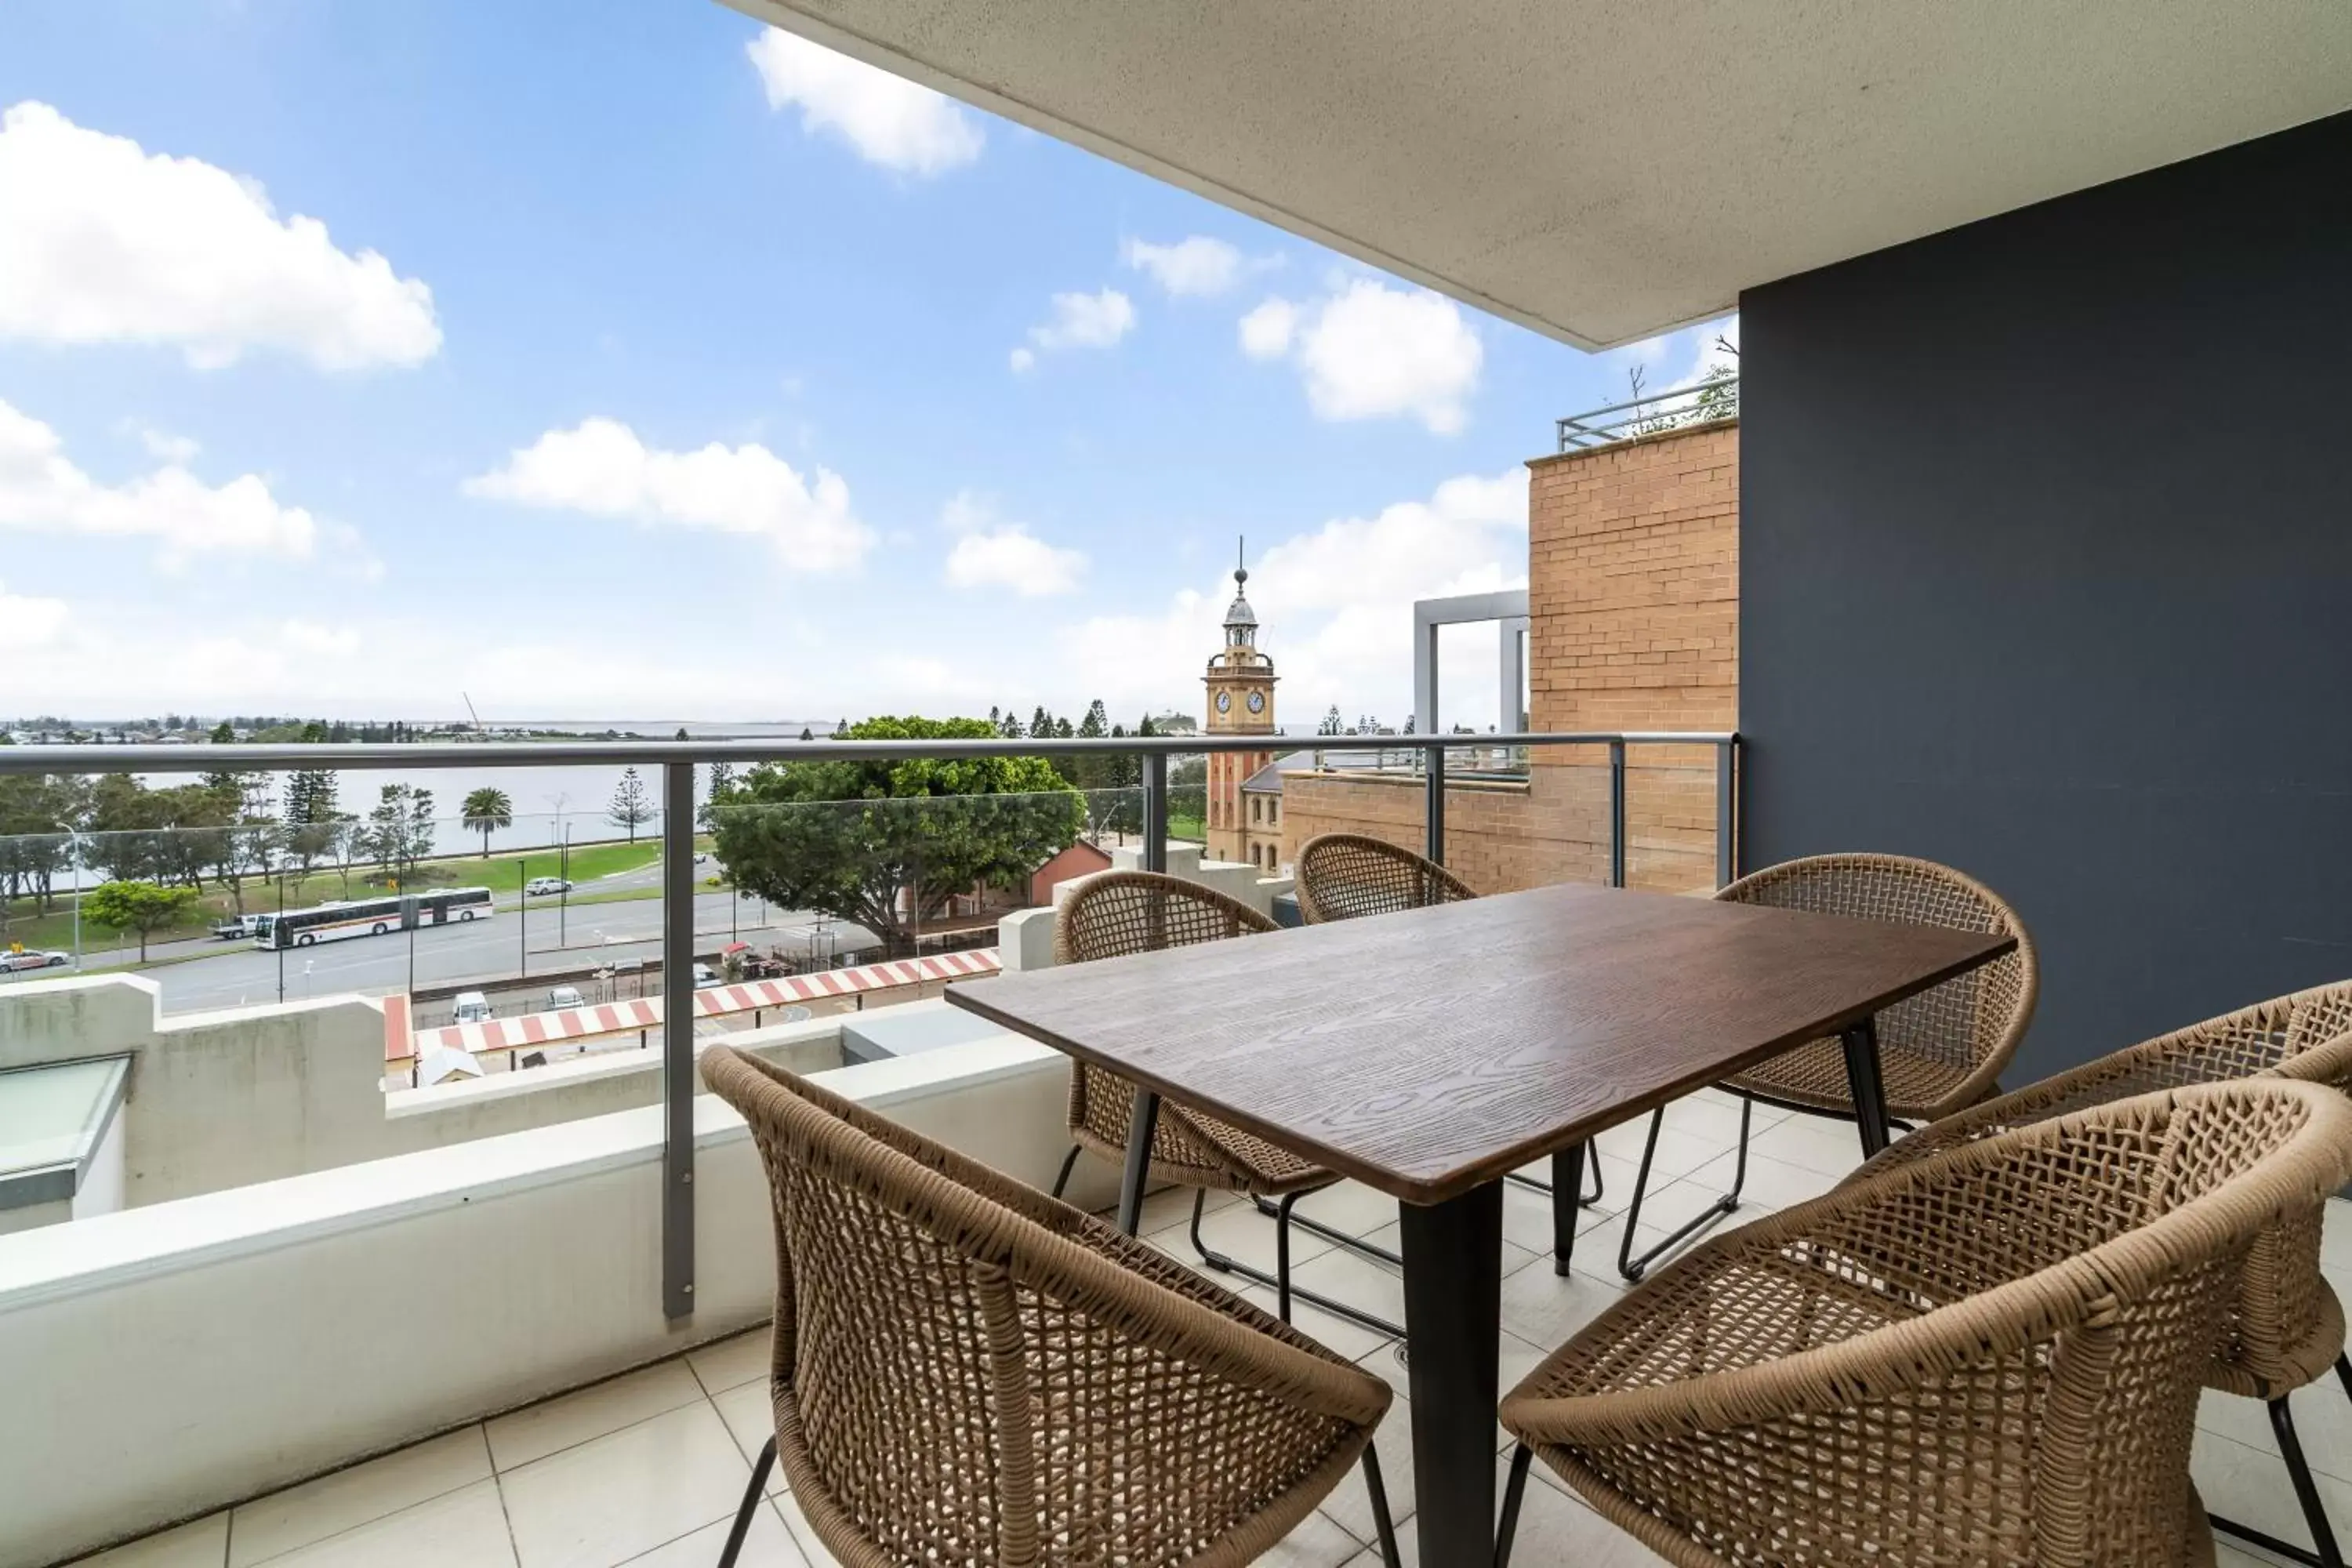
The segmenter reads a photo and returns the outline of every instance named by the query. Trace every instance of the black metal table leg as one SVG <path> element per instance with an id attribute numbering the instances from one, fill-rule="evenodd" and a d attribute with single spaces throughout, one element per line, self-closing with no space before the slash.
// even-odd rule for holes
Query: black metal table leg
<path id="1" fill-rule="evenodd" d="M 1118 1226 L 1125 1235 L 1135 1236 L 1139 1226 L 1160 1102 L 1158 1093 L 1139 1088 L 1135 1094 L 1118 1213 Z"/>
<path id="2" fill-rule="evenodd" d="M 1402 1233 L 1416 1499 L 1415 1528 L 1422 1564 L 1469 1565 L 1491 1562 L 1496 1514 L 1496 1411 L 1498 1400 L 1497 1338 L 1499 1330 L 1502 1208 L 1500 1183 L 1490 1183 L 1439 1205 L 1402 1205 Z"/>
<path id="3" fill-rule="evenodd" d="M 1888 1146 L 1891 1137 L 1874 1018 L 1865 1020 L 1843 1033 L 1842 1042 L 1864 1157 L 1873 1157 Z"/>
<path id="4" fill-rule="evenodd" d="M 1587 1144 L 1581 1142 L 1552 1154 L 1553 1263 L 1556 1275 L 1564 1279 L 1571 1273 L 1571 1258 L 1578 1221 Z"/>

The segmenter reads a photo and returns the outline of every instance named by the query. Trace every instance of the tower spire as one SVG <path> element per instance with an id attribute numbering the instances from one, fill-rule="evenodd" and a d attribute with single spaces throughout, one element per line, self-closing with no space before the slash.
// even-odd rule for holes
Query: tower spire
<path id="1" fill-rule="evenodd" d="M 1236 568 L 1234 575 L 1237 586 L 1245 586 L 1248 575 L 1245 566 L 1245 535 L 1237 535 L 1237 556 Z"/>

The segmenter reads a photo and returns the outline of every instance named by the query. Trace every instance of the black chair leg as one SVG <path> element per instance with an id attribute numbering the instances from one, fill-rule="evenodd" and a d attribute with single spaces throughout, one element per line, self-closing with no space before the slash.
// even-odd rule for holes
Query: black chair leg
<path id="1" fill-rule="evenodd" d="M 1403 1328 L 1328 1296 L 1289 1283 L 1287 1264 L 1290 1211 L 1299 1194 L 1288 1194 L 1276 1206 L 1278 1274 L 1271 1274 L 1210 1248 L 1200 1232 L 1207 1192 L 1197 1191 L 1190 1234 L 1194 1251 L 1210 1269 L 1233 1274 L 1276 1290 L 1286 1322 L 1290 1301 L 1302 1300 L 1384 1336 L 1402 1338 Z"/>
<path id="2" fill-rule="evenodd" d="M 1402 1267 L 1401 1255 L 1341 1230 L 1305 1213 L 1294 1214 L 1291 1223 L 1359 1254 L 1397 1267 Z M 1276 1203 L 1261 1196 L 1254 1196 L 1253 1201 L 1258 1212 L 1269 1219 L 1279 1219 L 1280 1207 Z M 1303 1197 L 1310 1194 L 1302 1193 L 1297 1195 Z"/>
<path id="3" fill-rule="evenodd" d="M 766 1482 L 776 1458 L 776 1444 L 772 1434 L 764 1445 L 754 1466 L 751 1480 L 732 1528 L 723 1548 L 719 1568 L 733 1568 L 763 1494 Z"/>
<path id="4" fill-rule="evenodd" d="M 1082 1151 L 1081 1146 L 1073 1144 L 1063 1162 L 1050 1194 L 1057 1200 L 1061 1198 Z"/>
<path id="5" fill-rule="evenodd" d="M 2343 1568 L 2344 1559 L 2303 1451 L 2285 1397 L 2269 1402 L 2271 1419 L 2298 1500 L 2317 1550 L 2316 1561 L 2328 1568 Z"/>
<path id="6" fill-rule="evenodd" d="M 1659 1257 L 1674 1249 L 1692 1234 L 1738 1208 L 1746 1173 L 1753 1105 L 1753 1100 L 1743 1093 L 1734 1181 L 1731 1190 L 1637 1258 L 1633 1256 L 1633 1246 L 1663 1120 L 1663 1108 L 1653 1113 L 1633 1197 L 1625 1214 L 1619 1259 L 1620 1274 L 1630 1282 L 1638 1282 Z"/>
<path id="7" fill-rule="evenodd" d="M 1385 1568 L 1402 1568 L 1394 1528 L 1375 1447 L 1369 1442 L 1363 1452 L 1361 1462 L 1380 1550 Z"/>
<path id="8" fill-rule="evenodd" d="M 2317 1568 L 2344 1568 L 2344 1559 L 2301 1446 L 2285 1397 L 2269 1401 L 2268 1408 L 2281 1453 L 2316 1551 L 2289 1542 L 2247 1525 L 2211 1513 L 2208 1517 L 2212 1529 L 2286 1559 Z M 2339 1356 L 2337 1373 L 2348 1394 L 2352 1394 L 2352 1372 Z"/>
<path id="9" fill-rule="evenodd" d="M 1515 1444 L 1498 1524 L 1493 1568 L 1507 1568 L 1528 1480 L 1533 1452 L 1525 1443 Z"/>

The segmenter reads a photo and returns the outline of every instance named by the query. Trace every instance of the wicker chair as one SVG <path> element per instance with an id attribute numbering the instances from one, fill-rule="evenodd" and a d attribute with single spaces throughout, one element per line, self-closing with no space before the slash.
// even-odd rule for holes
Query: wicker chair
<path id="1" fill-rule="evenodd" d="M 2013 935 L 2018 945 L 2010 954 L 1884 1010 L 1875 1024 L 1889 1117 L 1906 1125 L 1934 1121 L 1998 1092 L 1998 1076 L 2011 1059 L 2030 1024 L 2038 994 L 2038 963 L 2032 939 L 2013 910 L 1992 891 L 1957 870 L 1927 860 L 1874 854 L 1840 854 L 1790 860 L 1736 880 L 1717 892 L 1717 900 L 1869 920 Z M 1854 1117 L 1841 1041 L 1824 1037 L 1781 1054 L 1719 1085 L 1742 1100 L 1734 1181 L 1730 1191 L 1636 1259 L 1631 1251 L 1664 1110 L 1654 1112 L 1620 1248 L 1620 1272 L 1637 1281 L 1653 1261 L 1696 1230 L 1737 1208 L 1744 1184 L 1753 1105 L 1756 1100 L 1814 1115 Z"/>
<path id="2" fill-rule="evenodd" d="M 2008 1131 L 2158 1089 L 2248 1079 L 2282 1078 L 2352 1090 L 2352 980 L 2273 998 L 2122 1050 L 1954 1115 L 1901 1140 L 1846 1179 L 1850 1184 Z M 2215 1515 L 2213 1527 L 2292 1559 L 2329 1568 L 2341 1568 L 2343 1559 L 2294 1427 L 2287 1395 L 2335 1370 L 2339 1384 L 2352 1398 L 2352 1364 L 2345 1359 L 2346 1321 L 2339 1300 L 2318 1270 L 2313 1237 L 2271 1233 L 2251 1247 L 2229 1333 L 2203 1375 L 2207 1388 L 2265 1401 L 2278 1443 L 2316 1550 L 2304 1548 Z"/>
<path id="3" fill-rule="evenodd" d="M 1205 1265 L 1275 1289 L 1280 1320 L 1289 1321 L 1294 1297 L 1389 1336 L 1402 1336 L 1402 1328 L 1333 1298 L 1295 1287 L 1290 1279 L 1290 1235 L 1294 1225 L 1384 1262 L 1399 1263 L 1397 1255 L 1293 1211 L 1299 1198 L 1338 1182 L 1337 1173 L 1191 1108 L 1163 1099 L 1155 1127 L 1147 1181 L 1196 1190 L 1189 1237 Z M 1276 923 L 1247 905 L 1198 883 L 1152 872 L 1113 871 L 1089 878 L 1061 908 L 1055 922 L 1055 952 L 1057 964 L 1083 963 L 1276 931 Z M 1132 1082 L 1072 1059 L 1067 1125 L 1073 1141 L 1052 1191 L 1059 1197 L 1082 1152 L 1124 1165 L 1136 1091 Z M 1270 1274 L 1208 1247 L 1200 1230 L 1208 1191 L 1243 1192 L 1276 1225 L 1276 1268 Z"/>
<path id="4" fill-rule="evenodd" d="M 1295 871 L 1299 908 L 1307 924 L 1322 923 L 1474 899 L 1477 896 L 1468 884 L 1433 860 L 1375 837 L 1348 833 L 1328 833 L 1309 838 L 1297 853 Z"/>
<path id="5" fill-rule="evenodd" d="M 1318 924 L 1475 899 L 1478 895 L 1467 883 L 1436 861 L 1380 838 L 1350 833 L 1327 833 L 1311 837 L 1299 848 L 1294 866 L 1299 910 L 1307 924 Z M 1577 1184 L 1577 1170 L 1589 1164 L 1593 1187 L 1563 1208 L 1554 1204 L 1554 1268 L 1561 1278 L 1570 1274 L 1577 1205 L 1597 1204 L 1605 1194 L 1598 1160 L 1587 1162 L 1588 1150 L 1581 1146 L 1554 1157 L 1555 1182 L 1545 1182 L 1514 1173 L 1510 1181 L 1547 1194 L 1554 1194 L 1559 1178 Z"/>
<path id="6" fill-rule="evenodd" d="M 1901 1167 L 1712 1239 L 1608 1310 L 1523 1382 L 1502 1404 L 1502 1422 L 1518 1440 L 1504 1510 L 1504 1564 L 1530 1456 L 1538 1455 L 1606 1517 L 1684 1568 L 1763 1564 L 2146 1568 L 2214 1562 L 2212 1540 L 2188 1475 L 2200 1377 L 2226 1322 L 2249 1246 L 2280 1226 L 2315 1251 L 2317 1209 L 2352 1173 L 2352 1101 L 2314 1085 L 2272 1080 L 2185 1088 L 2072 1115 Z"/>
<path id="7" fill-rule="evenodd" d="M 1392 1399 L 1388 1385 L 1176 1262 L 1087 1215 L 750 1056 L 715 1046 L 700 1060 L 710 1089 L 746 1117 L 772 1184 L 778 1280 L 772 1378 L 775 1434 L 762 1450 L 720 1564 L 733 1563 L 777 1457 L 816 1535 L 849 1568 L 1071 1564 L 1242 1565 L 1275 1547 L 1360 1461 L 1387 1563 L 1398 1563 L 1371 1435 Z"/>

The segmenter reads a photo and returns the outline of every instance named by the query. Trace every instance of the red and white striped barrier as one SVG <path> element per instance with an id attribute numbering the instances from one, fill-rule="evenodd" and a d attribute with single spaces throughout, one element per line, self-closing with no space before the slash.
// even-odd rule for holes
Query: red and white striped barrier
<path id="1" fill-rule="evenodd" d="M 575 1042 L 610 1035 L 647 1031 L 661 1026 L 663 999 L 651 997 L 410 1032 L 408 997 L 386 998 L 386 1063 L 412 1060 L 442 1047 L 476 1054 Z M 997 949 L 970 950 L 770 980 L 705 987 L 694 993 L 698 1017 L 715 1017 L 892 988 L 992 974 L 1002 967 Z"/>

